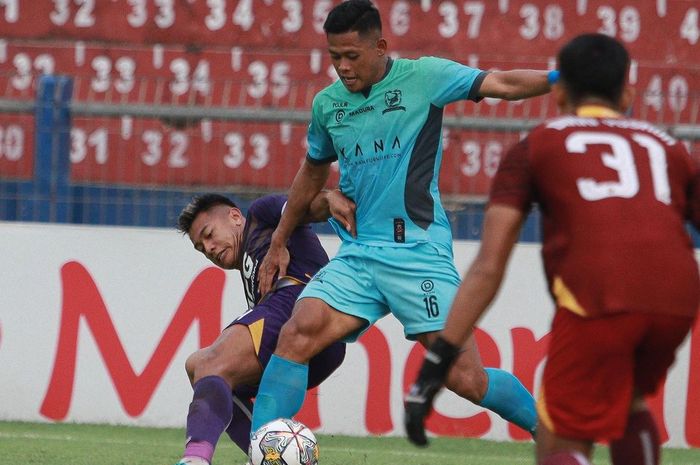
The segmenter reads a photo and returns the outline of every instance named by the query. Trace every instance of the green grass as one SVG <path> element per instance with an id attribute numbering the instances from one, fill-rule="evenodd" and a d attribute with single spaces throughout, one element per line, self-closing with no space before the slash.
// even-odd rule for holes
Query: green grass
<path id="1" fill-rule="evenodd" d="M 164 429 L 121 426 L 0 422 L 0 451 L 3 463 L 29 465 L 173 465 L 179 457 L 183 447 L 184 433 L 183 429 Z M 534 463 L 532 443 L 506 443 L 481 440 L 444 438 L 434 439 L 429 448 L 419 449 L 412 446 L 403 438 L 385 437 L 363 438 L 327 435 L 318 437 L 321 454 L 321 465 L 511 465 Z M 214 465 L 243 465 L 246 457 L 227 438 L 223 437 L 214 457 Z M 700 449 L 663 449 L 663 461 L 664 465 L 700 465 Z M 597 447 L 595 465 L 609 465 L 606 448 Z"/>

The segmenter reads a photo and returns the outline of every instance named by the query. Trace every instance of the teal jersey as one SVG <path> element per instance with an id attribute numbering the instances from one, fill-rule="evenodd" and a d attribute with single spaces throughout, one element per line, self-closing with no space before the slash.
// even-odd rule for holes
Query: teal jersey
<path id="1" fill-rule="evenodd" d="M 441 243 L 451 248 L 451 229 L 440 199 L 438 180 L 442 154 L 442 125 L 443 109 L 446 104 L 462 99 L 479 100 L 478 90 L 486 73 L 449 60 L 433 57 L 414 59 L 397 59 L 389 62 L 387 74 L 367 91 L 354 93 L 347 90 L 340 80 L 316 94 L 313 102 L 312 117 L 308 131 L 308 161 L 317 164 L 338 160 L 340 173 L 339 187 L 345 195 L 356 202 L 357 238 L 352 238 L 340 224 L 331 219 L 332 225 L 343 241 L 354 241 L 369 245 L 402 247 L 424 242 Z"/>

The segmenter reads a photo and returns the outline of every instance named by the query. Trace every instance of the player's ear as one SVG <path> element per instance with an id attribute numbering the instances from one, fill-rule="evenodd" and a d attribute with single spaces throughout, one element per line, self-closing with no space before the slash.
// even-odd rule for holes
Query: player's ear
<path id="1" fill-rule="evenodd" d="M 229 216 L 232 221 L 239 226 L 242 222 L 242 218 L 243 219 L 242 213 L 239 209 L 234 207 L 230 207 L 229 210 Z"/>
<path id="2" fill-rule="evenodd" d="M 636 93 L 635 88 L 627 84 L 626 84 L 623 90 L 620 103 L 620 108 L 623 112 L 627 112 L 627 111 L 633 104 Z"/>
<path id="3" fill-rule="evenodd" d="M 388 46 L 386 39 L 382 38 L 378 38 L 376 45 L 376 48 L 378 56 L 382 56 L 386 54 Z"/>
<path id="4" fill-rule="evenodd" d="M 564 87 L 561 83 L 557 82 L 551 85 L 551 93 L 560 112 L 563 113 L 567 112 L 567 111 L 570 106 L 569 98 Z"/>

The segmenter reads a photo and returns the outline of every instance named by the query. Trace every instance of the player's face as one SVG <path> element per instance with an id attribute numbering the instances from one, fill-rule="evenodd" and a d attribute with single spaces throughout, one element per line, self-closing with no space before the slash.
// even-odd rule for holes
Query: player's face
<path id="1" fill-rule="evenodd" d="M 197 215 L 190 229 L 189 236 L 196 250 L 202 253 L 217 266 L 226 269 L 235 269 L 240 262 L 241 242 L 245 220 L 239 209 L 230 207 L 226 205 L 217 205 Z"/>
<path id="2" fill-rule="evenodd" d="M 375 34 L 368 34 L 362 37 L 357 31 L 338 34 L 327 34 L 328 48 L 333 65 L 339 77 L 347 89 L 351 92 L 359 92 L 380 81 L 384 74 L 387 60 L 386 53 L 387 41 Z"/>

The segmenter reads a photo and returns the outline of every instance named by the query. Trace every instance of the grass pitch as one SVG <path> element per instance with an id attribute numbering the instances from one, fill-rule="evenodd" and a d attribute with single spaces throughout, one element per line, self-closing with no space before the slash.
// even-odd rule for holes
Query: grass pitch
<path id="1" fill-rule="evenodd" d="M 0 422 L 0 451 L 3 463 L 29 465 L 173 465 L 179 459 L 184 440 L 184 429 L 147 428 L 123 426 Z M 438 438 L 432 440 L 430 448 L 416 449 L 403 438 L 385 437 L 364 438 L 341 436 L 318 435 L 321 465 L 507 465 L 534 464 L 533 444 L 500 442 L 471 439 Z M 214 456 L 214 465 L 244 465 L 247 457 L 224 435 Z M 700 465 L 700 449 L 664 449 L 661 461 L 666 465 Z M 598 446 L 594 462 L 597 465 L 609 465 L 606 448 Z"/>

